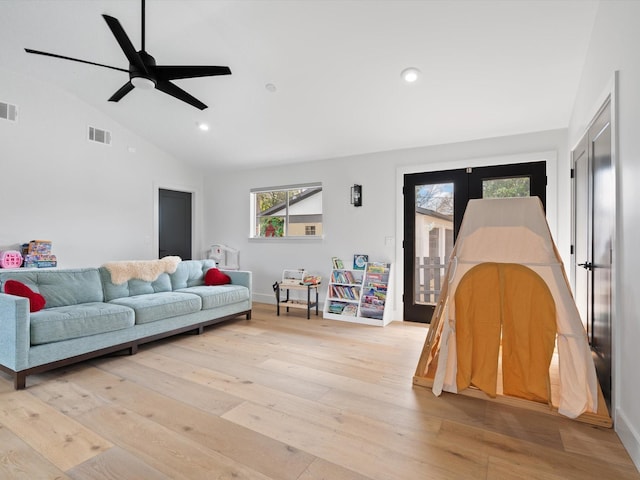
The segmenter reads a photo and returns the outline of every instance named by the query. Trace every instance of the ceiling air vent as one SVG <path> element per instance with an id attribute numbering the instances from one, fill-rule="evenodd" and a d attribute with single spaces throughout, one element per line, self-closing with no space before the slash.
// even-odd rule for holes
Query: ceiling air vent
<path id="1" fill-rule="evenodd" d="M 93 127 L 89 126 L 88 133 L 88 138 L 90 141 L 99 143 L 107 145 L 111 145 L 111 132 Z"/>
<path id="2" fill-rule="evenodd" d="M 0 102 L 0 118 L 3 119 L 15 122 L 17 119 L 17 107 L 14 105 L 2 102 Z"/>

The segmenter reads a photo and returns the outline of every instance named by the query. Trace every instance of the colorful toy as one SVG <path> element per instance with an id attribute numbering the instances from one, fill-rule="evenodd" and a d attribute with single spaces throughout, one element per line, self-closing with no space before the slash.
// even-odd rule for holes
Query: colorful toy
<path id="1" fill-rule="evenodd" d="M 15 250 L 8 250 L 0 252 L 0 267 L 7 269 L 14 268 L 19 268 L 22 264 L 23 258 L 20 252 Z"/>

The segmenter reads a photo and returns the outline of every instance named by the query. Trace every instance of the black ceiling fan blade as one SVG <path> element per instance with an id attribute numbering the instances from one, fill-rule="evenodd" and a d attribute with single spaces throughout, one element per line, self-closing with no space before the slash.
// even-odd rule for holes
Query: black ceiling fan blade
<path id="1" fill-rule="evenodd" d="M 107 65 L 89 61 L 79 59 L 61 55 L 31 49 L 25 48 L 25 51 L 28 53 L 49 56 L 54 58 L 58 58 L 77 62 L 97 66 L 99 66 L 111 69 L 126 72 L 130 72 L 126 69 L 124 69 Z"/>
<path id="2" fill-rule="evenodd" d="M 158 81 L 155 88 L 165 93 L 185 102 L 201 110 L 208 108 L 206 105 L 191 95 L 174 84 L 168 81 Z"/>
<path id="3" fill-rule="evenodd" d="M 131 65 L 133 65 L 142 72 L 148 74 L 147 68 L 140 57 L 120 23 L 116 18 L 103 14 L 105 20 L 128 60 Z"/>
<path id="4" fill-rule="evenodd" d="M 156 75 L 159 80 L 169 80 L 189 78 L 224 75 L 230 75 L 231 71 L 229 67 L 225 66 L 156 66 L 155 69 Z"/>
<path id="5" fill-rule="evenodd" d="M 108 101 L 117 102 L 121 99 L 134 88 L 133 84 L 129 81 L 126 83 L 117 91 L 110 97 Z"/>

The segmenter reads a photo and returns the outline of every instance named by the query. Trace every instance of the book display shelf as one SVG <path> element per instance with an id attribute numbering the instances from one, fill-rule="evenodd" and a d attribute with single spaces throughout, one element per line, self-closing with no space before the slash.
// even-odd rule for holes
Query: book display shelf
<path id="1" fill-rule="evenodd" d="M 384 326 L 391 321 L 391 312 L 387 305 L 387 298 L 391 298 L 390 288 L 391 284 L 391 263 L 367 262 L 363 270 L 355 269 L 332 269 L 323 311 L 323 317 L 331 319 L 378 326 Z"/>

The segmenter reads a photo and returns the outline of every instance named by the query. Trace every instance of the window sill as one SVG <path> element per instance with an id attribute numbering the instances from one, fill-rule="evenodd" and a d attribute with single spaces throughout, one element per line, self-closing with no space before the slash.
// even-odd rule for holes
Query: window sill
<path id="1" fill-rule="evenodd" d="M 249 242 L 262 243 L 268 243 L 272 242 L 279 243 L 284 243 L 296 241 L 308 242 L 313 241 L 320 241 L 324 240 L 324 235 L 320 236 L 297 236 L 275 237 L 248 237 Z"/>

